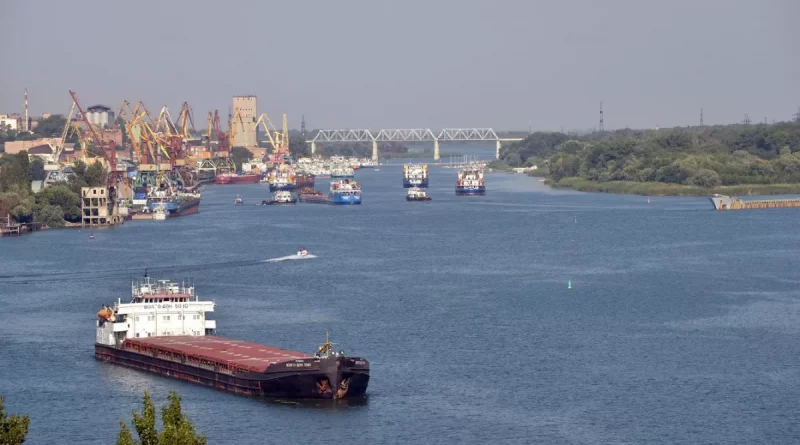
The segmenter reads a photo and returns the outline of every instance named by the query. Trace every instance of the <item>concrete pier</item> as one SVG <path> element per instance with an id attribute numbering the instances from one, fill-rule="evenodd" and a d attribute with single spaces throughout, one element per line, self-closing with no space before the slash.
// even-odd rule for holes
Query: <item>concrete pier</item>
<path id="1" fill-rule="evenodd" d="M 800 207 L 800 199 L 795 198 L 789 199 L 748 200 L 743 200 L 739 198 L 721 195 L 715 195 L 710 198 L 716 210 L 728 210 L 751 209 L 782 208 Z"/>
<path id="2" fill-rule="evenodd" d="M 499 160 L 500 158 L 501 143 L 500 139 L 497 139 L 496 142 L 496 159 Z"/>
<path id="3" fill-rule="evenodd" d="M 435 138 L 434 141 L 434 159 L 435 161 L 439 161 L 440 159 L 440 153 L 439 142 L 438 138 Z"/>
<path id="4" fill-rule="evenodd" d="M 372 160 L 374 161 L 378 161 L 378 145 L 377 141 L 373 140 L 372 143 L 372 149 L 373 147 L 372 156 Z"/>
<path id="5" fill-rule="evenodd" d="M 316 146 L 315 141 L 312 140 L 311 143 L 311 154 L 314 155 L 316 150 Z"/>

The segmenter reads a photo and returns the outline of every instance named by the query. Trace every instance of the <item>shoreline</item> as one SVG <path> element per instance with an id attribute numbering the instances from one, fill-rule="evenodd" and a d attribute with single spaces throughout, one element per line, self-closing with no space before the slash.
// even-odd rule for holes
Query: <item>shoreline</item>
<path id="1" fill-rule="evenodd" d="M 575 177 L 567 177 L 557 181 L 547 178 L 544 183 L 554 188 L 561 189 L 572 189 L 577 191 L 650 196 L 710 196 L 714 194 L 733 196 L 778 195 L 785 194 L 800 194 L 800 183 L 788 184 L 745 184 L 715 187 L 711 188 L 668 183 L 619 181 L 597 182 Z"/>

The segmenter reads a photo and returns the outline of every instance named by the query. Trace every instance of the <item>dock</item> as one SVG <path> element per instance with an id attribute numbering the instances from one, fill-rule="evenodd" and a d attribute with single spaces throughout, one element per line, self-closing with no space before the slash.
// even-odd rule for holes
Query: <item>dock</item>
<path id="1" fill-rule="evenodd" d="M 785 208 L 800 207 L 800 198 L 778 199 L 756 200 L 743 200 L 740 198 L 721 195 L 715 195 L 710 198 L 714 206 L 715 210 L 729 210 L 752 209 Z"/>

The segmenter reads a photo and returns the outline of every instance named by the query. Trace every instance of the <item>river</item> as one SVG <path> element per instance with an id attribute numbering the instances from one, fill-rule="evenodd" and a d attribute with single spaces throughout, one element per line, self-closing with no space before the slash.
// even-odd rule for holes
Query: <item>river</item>
<path id="1" fill-rule="evenodd" d="M 265 185 L 211 186 L 205 192 L 199 214 L 165 221 L 134 221 L 117 228 L 56 230 L 0 240 L 0 389 L 8 412 L 31 415 L 28 443 L 113 444 L 120 419 L 128 421 L 146 389 L 162 407 L 170 389 L 182 395 L 184 410 L 211 444 L 248 444 L 329 441 L 358 444 L 386 443 L 709 444 L 793 443 L 800 438 L 800 293 L 798 286 L 798 209 L 714 212 L 708 198 L 652 198 L 553 190 L 528 176 L 488 173 L 486 197 L 455 197 L 455 170 L 431 167 L 430 203 L 405 202 L 400 164 L 356 172 L 364 190 L 362 206 L 345 207 L 302 204 L 290 207 L 255 206 L 268 196 Z M 322 343 L 328 330 L 336 349 L 371 359 L 370 395 L 364 403 L 294 404 L 253 399 L 95 361 L 93 354 L 95 312 L 105 303 L 130 296 L 129 279 L 147 269 L 152 277 L 194 280 L 200 296 L 216 300 L 219 335 L 311 352 Z M 293 254 L 302 244 L 318 257 L 300 261 L 264 262 Z M 231 205 L 238 193 L 246 206 Z"/>

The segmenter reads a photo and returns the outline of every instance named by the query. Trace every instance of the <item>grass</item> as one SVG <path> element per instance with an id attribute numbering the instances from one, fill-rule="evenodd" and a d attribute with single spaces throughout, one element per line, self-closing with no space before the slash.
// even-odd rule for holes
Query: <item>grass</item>
<path id="1" fill-rule="evenodd" d="M 569 188 L 581 191 L 623 194 L 631 194 L 655 196 L 707 196 L 717 193 L 724 195 L 735 196 L 788 194 L 800 194 L 800 183 L 790 184 L 746 184 L 708 188 L 668 183 L 621 181 L 597 182 L 575 177 L 566 177 L 557 182 L 548 179 L 546 183 L 556 188 Z"/>

